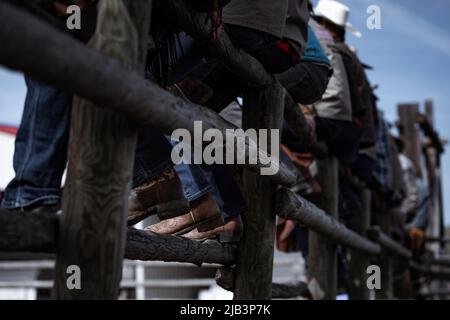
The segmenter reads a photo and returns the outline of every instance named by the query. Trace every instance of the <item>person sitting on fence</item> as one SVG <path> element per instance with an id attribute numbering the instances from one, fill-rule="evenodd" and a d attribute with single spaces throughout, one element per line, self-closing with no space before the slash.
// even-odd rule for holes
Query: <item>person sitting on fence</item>
<path id="1" fill-rule="evenodd" d="M 28 88 L 22 121 L 17 134 L 14 159 L 15 177 L 6 188 L 1 207 L 14 210 L 41 211 L 55 212 L 60 208 L 61 202 L 60 190 L 63 173 L 66 165 L 72 93 L 64 92 L 36 81 L 26 75 L 26 81 Z M 132 188 L 129 199 L 129 224 L 134 224 L 153 214 L 158 214 L 161 219 L 165 219 L 187 214 L 193 215 L 196 223 L 216 217 L 220 217 L 220 213 L 211 209 L 212 205 L 205 197 L 206 205 L 201 202 L 197 203 L 199 208 L 190 213 L 189 204 L 184 195 L 181 183 L 174 169 L 170 156 L 172 148 L 167 139 L 160 133 L 155 130 L 144 128 L 140 128 L 135 160 Z M 87 41 L 94 31 L 95 19 L 93 25 L 88 23 L 83 26 L 81 39 Z M 211 230 L 221 225 L 220 219 L 216 219 L 217 223 L 207 225 L 207 229 Z M 58 12 L 64 16 L 65 7 L 57 6 Z M 95 6 L 91 5 L 85 9 L 95 11 Z M 81 6 L 82 2 L 74 2 Z"/>
<path id="2" fill-rule="evenodd" d="M 224 31 L 228 34 L 234 45 L 247 52 L 259 61 L 269 73 L 274 74 L 282 73 L 290 68 L 294 68 L 298 64 L 301 54 L 306 47 L 307 31 L 307 24 L 309 17 L 306 0 L 259 1 L 250 3 L 244 0 L 235 0 L 223 8 Z M 196 103 L 201 103 L 219 113 L 241 94 L 246 84 L 237 76 L 232 73 L 216 59 L 209 57 L 206 63 L 202 59 L 206 56 L 194 43 L 193 52 L 185 52 L 189 58 L 182 59 L 180 63 L 187 60 L 188 67 L 174 66 L 174 70 L 185 70 L 191 66 L 191 71 L 188 77 L 186 72 L 182 73 L 183 79 L 176 75 L 168 76 L 190 100 Z M 205 92 L 204 96 L 195 98 L 192 96 L 192 92 Z M 324 75 L 318 81 L 324 81 L 327 77 L 329 71 L 325 68 Z M 303 74 L 310 70 L 302 70 Z M 316 90 L 320 91 L 320 87 Z"/>
<path id="3" fill-rule="evenodd" d="M 376 87 L 371 87 L 371 102 L 370 109 L 365 114 L 362 119 L 362 125 L 358 156 L 353 162 L 350 167 L 353 174 L 363 181 L 370 188 L 377 188 L 372 173 L 376 164 L 376 149 L 378 117 L 377 104 L 378 98 L 375 93 Z"/>
<path id="4" fill-rule="evenodd" d="M 330 139 L 334 143 L 327 142 L 332 152 L 338 150 L 338 155 L 342 169 L 340 172 L 340 198 L 339 196 L 340 217 L 346 219 L 350 217 L 352 213 L 360 209 L 361 205 L 355 192 L 348 168 L 358 157 L 360 143 L 361 131 L 364 125 L 362 120 L 366 113 L 370 110 L 372 101 L 371 96 L 371 87 L 366 75 L 362 64 L 354 52 L 348 46 L 345 42 L 346 31 L 351 31 L 355 36 L 361 37 L 360 33 L 351 28 L 347 21 L 350 11 L 348 7 L 336 1 L 324 0 L 320 0 L 314 12 L 315 18 L 325 29 L 331 33 L 337 50 L 337 54 L 341 57 L 347 78 L 345 83 L 348 87 L 348 91 L 351 109 L 348 112 L 346 121 L 337 122 L 319 118 L 317 122 L 318 137 L 324 136 L 326 141 Z M 341 128 L 343 136 L 337 138 L 333 129 L 336 125 Z M 344 146 L 345 150 L 339 150 Z"/>
<path id="5" fill-rule="evenodd" d="M 192 211 L 195 213 L 201 209 L 205 209 L 202 213 L 213 210 L 217 213 L 213 219 L 206 219 L 201 223 L 196 225 L 192 223 L 192 217 L 187 215 L 165 220 L 149 226 L 144 230 L 160 234 L 181 236 L 192 240 L 203 241 L 210 238 L 214 238 L 218 237 L 221 242 L 228 242 L 237 243 L 240 239 L 242 231 L 242 223 L 240 219 L 240 215 L 245 213 L 246 209 L 246 205 L 237 185 L 227 167 L 219 165 L 205 166 L 182 163 L 174 166 L 182 183 L 185 195 L 191 205 Z M 215 220 L 217 221 L 216 228 L 205 227 Z M 206 198 L 206 202 L 201 200 Z M 209 207 L 204 207 L 209 203 Z"/>
<path id="6" fill-rule="evenodd" d="M 395 228 L 397 233 L 415 252 L 419 252 L 422 248 L 425 236 L 425 231 L 428 225 L 428 212 L 429 192 L 427 184 L 422 179 L 417 176 L 415 167 L 413 163 L 404 153 L 405 143 L 401 138 L 397 138 L 396 141 L 399 152 L 398 158 L 400 162 L 402 170 L 406 193 L 404 199 L 394 212 L 395 224 Z"/>
<path id="7" fill-rule="evenodd" d="M 305 1 L 300 0 L 285 2 L 261 2 L 250 4 L 240 1 L 234 1 L 224 9 L 223 18 L 225 24 L 225 30 L 235 44 L 247 51 L 262 62 L 269 72 L 281 72 L 296 65 L 306 37 L 306 24 L 308 17 Z M 197 90 L 203 85 L 198 81 L 193 81 L 192 77 L 179 81 L 175 89 L 182 91 L 182 95 L 187 97 L 194 102 L 207 105 L 218 111 L 227 103 L 236 98 L 241 92 L 244 85 L 238 77 L 232 74 L 213 59 L 213 63 L 203 65 L 191 74 L 197 76 L 206 70 L 207 76 L 205 82 L 206 86 L 212 84 L 210 80 L 215 79 L 211 90 Z M 327 57 L 317 47 L 317 40 L 307 56 L 307 66 L 293 70 L 293 74 L 283 77 L 283 81 L 287 82 L 289 88 L 295 89 L 299 94 L 301 88 L 304 92 L 303 101 L 313 101 L 321 96 L 328 80 L 330 69 Z M 231 176 L 226 168 L 214 167 L 212 171 L 225 206 L 233 208 L 224 211 L 228 214 L 225 219 L 234 226 L 238 226 L 238 217 L 245 206 L 238 187 L 230 180 Z M 195 57 L 201 57 L 201 52 L 189 38 L 179 33 L 182 45 L 177 50 L 187 52 L 172 67 L 165 70 L 168 74 L 159 78 L 168 79 L 166 83 L 169 87 L 181 77 L 186 75 L 186 71 L 192 65 L 196 66 Z M 176 234 L 177 230 L 173 227 L 181 219 L 178 218 L 151 226 L 146 230 L 167 234 Z M 272 16 L 272 25 L 266 21 L 263 25 L 260 20 L 262 11 Z M 192 178 L 187 175 L 188 180 L 182 181 L 185 186 L 194 185 Z M 228 224 L 221 228 L 216 228 L 217 233 L 226 230 Z M 203 96 L 209 92 L 213 95 L 205 100 Z M 293 75 L 301 79 L 302 83 L 293 80 Z M 196 232 L 195 238 L 207 236 Z M 190 167 L 191 171 L 197 172 L 199 168 Z M 224 191 L 223 185 L 231 187 Z M 284 36 L 284 40 L 279 40 L 280 36 Z M 215 233 L 208 233 L 210 237 Z M 235 80 L 226 80 L 233 77 Z M 198 92 L 206 93 L 198 95 Z M 321 52 L 320 61 L 318 57 Z"/>
<path id="8" fill-rule="evenodd" d="M 324 23 L 328 17 L 332 18 L 334 7 L 329 7 L 326 2 L 320 1 L 314 11 L 315 15 L 310 23 L 325 51 L 330 58 L 331 64 L 333 68 L 333 74 L 326 90 L 320 101 L 315 103 L 311 106 L 315 115 L 316 133 L 319 139 L 324 141 L 329 148 L 330 153 L 338 157 L 341 162 L 345 164 L 350 164 L 354 159 L 358 144 L 358 130 L 352 122 L 352 108 L 349 84 L 347 74 L 341 54 L 337 51 L 336 44 L 333 36 L 340 34 L 346 24 L 346 20 L 336 21 L 337 24 L 329 23 Z M 349 10 L 345 6 L 339 10 Z"/>
<path id="9" fill-rule="evenodd" d="M 312 103 L 318 100 L 326 89 L 329 77 L 332 73 L 330 63 L 311 27 L 308 27 L 308 37 L 306 49 L 302 55 L 299 63 L 295 68 L 291 68 L 283 74 L 275 75 L 283 86 L 284 85 L 293 96 L 296 101 L 300 101 L 304 103 Z M 238 127 L 241 127 L 242 113 L 242 108 L 237 102 L 231 104 L 220 113 L 222 117 L 229 121 Z M 284 125 L 282 137 L 283 143 L 288 143 L 289 139 L 295 143 L 299 140 L 287 129 L 287 125 Z M 237 203 L 242 204 L 242 200 L 238 200 L 243 196 L 237 195 L 230 198 L 231 203 Z M 238 225 L 235 220 L 229 220 L 229 215 L 226 221 L 233 221 L 234 225 Z M 282 160 L 288 161 L 285 156 L 282 151 Z M 233 210 L 233 217 L 237 218 L 236 210 Z M 238 190 L 238 186 L 234 186 L 232 190 Z M 310 170 L 306 167 L 306 174 Z M 234 184 L 232 181 L 225 184 Z M 313 178 L 310 182 L 314 183 Z M 289 220 L 286 225 L 290 224 Z"/>

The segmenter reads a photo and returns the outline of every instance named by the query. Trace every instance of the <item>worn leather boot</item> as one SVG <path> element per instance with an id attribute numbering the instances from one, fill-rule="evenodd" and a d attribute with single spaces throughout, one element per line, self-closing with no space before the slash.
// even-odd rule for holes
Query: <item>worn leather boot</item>
<path id="1" fill-rule="evenodd" d="M 180 179 L 173 168 L 170 168 L 154 179 L 150 180 L 131 190 L 128 200 L 128 226 L 133 225 L 152 215 L 157 214 L 161 220 L 173 218 L 188 213 L 190 209 L 189 203 L 185 197 Z"/>
<path id="2" fill-rule="evenodd" d="M 219 208 L 214 198 L 211 194 L 206 194 L 206 195 L 196 200 L 191 203 L 191 211 L 188 213 L 172 219 L 165 220 L 150 226 L 144 230 L 160 234 L 180 235 L 191 231 L 195 229 L 201 232 L 209 231 L 224 225 L 224 221 Z"/>
<path id="3" fill-rule="evenodd" d="M 201 232 L 195 229 L 187 233 L 180 235 L 183 237 L 192 240 L 201 242 L 206 240 L 215 239 L 219 240 L 219 242 L 229 244 L 237 244 L 242 237 L 243 231 L 243 227 L 241 217 L 237 217 L 230 220 L 224 225 L 209 231 Z"/>

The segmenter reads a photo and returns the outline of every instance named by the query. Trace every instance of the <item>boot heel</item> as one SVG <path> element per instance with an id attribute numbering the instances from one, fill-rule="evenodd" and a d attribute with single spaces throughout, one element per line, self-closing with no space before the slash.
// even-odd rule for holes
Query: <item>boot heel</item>
<path id="1" fill-rule="evenodd" d="M 217 216 L 212 217 L 201 222 L 197 224 L 197 230 L 200 232 L 205 232 L 213 230 L 218 227 L 224 226 L 225 222 L 222 216 L 221 215 L 217 215 Z"/>

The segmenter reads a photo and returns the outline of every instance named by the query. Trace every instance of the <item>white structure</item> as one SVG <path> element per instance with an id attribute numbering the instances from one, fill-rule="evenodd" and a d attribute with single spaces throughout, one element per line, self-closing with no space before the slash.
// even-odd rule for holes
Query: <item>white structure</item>
<path id="1" fill-rule="evenodd" d="M 0 179 L 0 190 L 4 190 L 7 185 L 11 180 L 14 176 L 13 163 L 14 145 L 15 135 L 17 128 L 9 126 L 0 125 Z"/>

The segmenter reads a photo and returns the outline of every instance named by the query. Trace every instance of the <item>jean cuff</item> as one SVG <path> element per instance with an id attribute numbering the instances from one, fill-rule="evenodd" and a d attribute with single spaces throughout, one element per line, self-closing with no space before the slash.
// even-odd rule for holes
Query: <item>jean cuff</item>
<path id="1" fill-rule="evenodd" d="M 189 202 L 192 202 L 204 196 L 209 193 L 211 193 L 213 192 L 213 188 L 212 186 L 208 186 L 199 190 L 192 194 L 189 194 L 185 193 L 185 195 Z"/>
<path id="2" fill-rule="evenodd" d="M 38 204 L 47 206 L 54 205 L 61 203 L 62 198 L 63 197 L 54 195 L 56 196 L 50 195 L 52 196 L 44 196 L 36 198 L 32 200 L 18 199 L 14 200 L 10 200 L 4 199 L 1 203 L 0 207 L 7 209 L 16 209 L 29 207 L 29 206 Z"/>
<path id="3" fill-rule="evenodd" d="M 160 175 L 165 171 L 170 168 L 174 166 L 171 160 L 168 160 L 161 163 L 156 166 L 151 167 L 151 169 L 149 169 L 145 168 L 145 165 L 141 165 L 141 163 L 137 168 L 133 169 L 135 170 L 134 175 L 132 186 L 132 188 L 134 188 L 149 180 L 153 179 Z"/>

